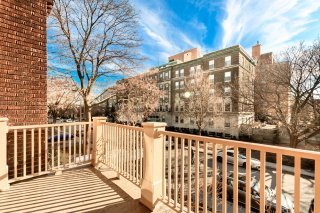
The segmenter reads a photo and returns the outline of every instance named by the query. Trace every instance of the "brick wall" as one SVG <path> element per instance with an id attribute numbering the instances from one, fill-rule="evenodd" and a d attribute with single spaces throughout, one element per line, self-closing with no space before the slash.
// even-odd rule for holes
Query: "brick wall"
<path id="1" fill-rule="evenodd" d="M 47 6 L 47 0 L 1 0 L 0 3 L 0 117 L 9 117 L 9 125 L 23 125 L 47 123 L 46 90 L 47 66 L 46 41 L 46 28 Z"/>
<path id="2" fill-rule="evenodd" d="M 46 23 L 47 15 L 52 6 L 53 0 L 0 0 L 0 117 L 5 117 L 9 118 L 9 125 L 23 125 L 42 124 L 47 123 L 47 99 L 46 95 L 47 85 L 47 74 Z M 9 132 L 8 137 L 8 164 L 11 178 L 13 173 L 13 132 Z M 21 169 L 23 165 L 21 152 L 23 147 L 21 135 L 19 133 L 18 138 L 18 160 L 19 176 L 21 173 Z M 30 133 L 27 136 L 27 169 L 29 174 L 31 162 L 31 138 Z M 35 137 L 35 172 L 37 172 L 38 138 L 36 132 Z M 44 150 L 44 141 L 42 141 L 42 150 Z"/>

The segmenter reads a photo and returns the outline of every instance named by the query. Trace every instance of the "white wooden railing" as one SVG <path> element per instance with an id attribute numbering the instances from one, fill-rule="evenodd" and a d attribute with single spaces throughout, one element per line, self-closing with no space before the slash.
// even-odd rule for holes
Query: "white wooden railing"
<path id="1" fill-rule="evenodd" d="M 276 157 L 275 172 L 276 212 L 282 212 L 281 195 L 283 191 L 283 167 L 282 160 L 284 156 L 290 156 L 294 158 L 293 191 L 294 212 L 301 212 L 301 200 L 303 196 L 301 180 L 301 159 L 312 159 L 315 163 L 314 179 L 311 180 L 315 207 L 315 212 L 320 212 L 320 153 L 318 152 L 272 146 L 186 134 L 165 131 L 166 123 L 143 123 L 143 128 L 115 124 L 105 122 L 105 117 L 93 118 L 93 123 L 74 123 L 11 127 L 6 126 L 7 119 L 0 119 L 0 191 L 10 188 L 8 183 L 46 173 L 73 167 L 91 160 L 92 166 L 97 166 L 100 162 L 107 165 L 123 176 L 141 187 L 141 202 L 152 210 L 160 198 L 178 211 L 195 212 L 227 212 L 227 178 L 228 172 L 233 171 L 233 177 L 238 177 L 240 167 L 236 166 L 228 169 L 226 160 L 228 149 L 233 148 L 235 157 L 244 150 L 247 162 L 252 158 L 252 153 L 258 151 L 260 162 L 260 187 L 259 208 L 260 212 L 265 212 L 267 204 L 265 194 L 267 153 L 274 153 Z M 245 213 L 251 212 L 251 164 L 247 163 L 244 168 L 246 174 L 245 183 Z M 8 153 L 8 157 L 13 157 L 14 167 L 13 177 L 7 178 L 7 162 L 6 137 L 8 130 L 12 138 L 13 154 Z M 238 193 L 239 179 L 233 178 L 232 200 L 233 206 L 232 212 L 238 213 Z M 62 140 L 58 137 L 57 142 L 50 142 L 49 137 L 62 134 Z M 217 156 L 219 150 L 222 154 L 222 161 L 218 169 Z M 239 158 L 233 158 L 233 165 L 238 165 Z M 67 132 L 76 135 L 73 139 L 67 136 Z M 93 139 L 91 142 L 91 125 L 93 125 Z M 212 159 L 212 165 L 208 165 L 208 159 Z M 28 162 L 32 163 L 30 169 L 26 166 Z M 82 143 L 87 137 L 88 143 Z M 19 161 L 21 152 L 23 161 Z M 208 187 L 209 179 L 212 187 Z M 222 175 L 218 176 L 219 169 Z"/>
<path id="2" fill-rule="evenodd" d="M 123 176 L 130 180 L 134 183 L 139 185 L 142 178 L 143 172 L 143 166 L 142 162 L 143 158 L 143 128 L 117 124 L 104 122 L 102 123 L 104 139 L 105 139 L 104 148 L 105 152 L 103 162 L 110 167 Z"/>
<path id="3" fill-rule="evenodd" d="M 91 145 L 92 141 L 91 132 L 91 122 L 79 122 L 77 123 L 71 123 L 51 124 L 41 125 L 19 126 L 8 126 L 8 143 L 12 142 L 13 153 L 8 152 L 8 164 L 13 161 L 13 175 L 9 176 L 9 182 L 13 182 L 24 179 L 53 172 L 59 170 L 71 168 L 80 164 L 88 163 L 91 159 Z"/>
<path id="4" fill-rule="evenodd" d="M 260 152 L 260 205 L 260 212 L 265 212 L 268 207 L 265 195 L 266 153 L 276 153 L 276 212 L 282 212 L 281 195 L 283 191 L 282 184 L 284 180 L 282 178 L 282 160 L 283 156 L 292 156 L 294 160 L 294 212 L 301 212 L 300 206 L 301 198 L 301 185 L 300 181 L 301 175 L 301 158 L 315 160 L 314 188 L 315 212 L 320 212 L 320 153 L 302 150 L 250 143 L 214 138 L 183 134 L 172 132 L 162 131 L 163 139 L 163 163 L 165 166 L 163 167 L 162 198 L 176 209 L 180 211 L 193 212 L 217 212 L 217 198 L 221 197 L 221 212 L 227 212 L 227 160 L 222 160 L 222 180 L 219 184 L 221 184 L 221 192 L 217 189 L 218 185 L 217 151 L 222 151 L 222 159 L 226 159 L 228 149 L 233 148 L 235 156 L 238 156 L 239 149 L 245 149 L 246 162 L 250 162 L 251 156 L 251 152 L 255 150 Z M 246 173 L 246 183 L 245 208 L 247 213 L 251 212 L 251 164 L 247 163 L 245 167 Z M 233 213 L 238 213 L 238 178 L 233 178 L 233 197 L 232 201 L 233 205 Z M 209 187 L 212 199 L 208 201 L 208 177 L 212 178 L 212 186 Z M 239 170 L 238 166 L 233 166 L 233 177 L 238 177 Z M 212 157 L 212 166 L 208 168 L 208 156 Z M 238 165 L 238 158 L 233 158 L 233 165 Z M 194 150 L 194 163 L 192 163 L 192 150 Z M 210 208 L 208 208 L 208 202 L 212 202 Z"/>

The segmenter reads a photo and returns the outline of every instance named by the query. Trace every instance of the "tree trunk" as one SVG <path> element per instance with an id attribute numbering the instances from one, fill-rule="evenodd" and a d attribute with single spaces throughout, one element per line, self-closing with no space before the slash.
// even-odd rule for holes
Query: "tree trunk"
<path id="1" fill-rule="evenodd" d="M 198 126 L 199 135 L 201 136 L 201 132 L 202 130 L 201 126 Z"/>
<path id="2" fill-rule="evenodd" d="M 90 108 L 86 95 L 84 98 L 83 96 L 84 104 L 84 109 L 85 121 L 87 122 L 91 121 L 91 106 Z"/>
<path id="3" fill-rule="evenodd" d="M 294 135 L 290 135 L 289 139 L 290 137 L 290 144 L 289 144 L 291 148 L 296 148 L 299 142 L 298 140 L 298 136 Z"/>

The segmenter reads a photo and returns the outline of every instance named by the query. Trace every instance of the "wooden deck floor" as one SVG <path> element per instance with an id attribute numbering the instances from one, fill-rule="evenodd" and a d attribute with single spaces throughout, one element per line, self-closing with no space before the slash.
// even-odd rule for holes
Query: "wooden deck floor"
<path id="1" fill-rule="evenodd" d="M 116 173 L 107 168 L 101 168 L 99 171 L 91 167 L 84 167 L 63 172 L 62 175 L 53 176 L 45 176 L 36 178 L 22 182 L 12 184 L 9 191 L 0 192 L 0 212 L 65 212 L 83 212 L 102 213 L 106 212 L 111 213 L 129 212 L 136 213 L 145 213 L 152 212 L 139 203 L 140 193 L 140 189 L 129 181 L 121 177 L 120 179 L 116 178 Z M 173 211 L 162 204 L 158 204 L 154 212 L 171 212 Z"/>

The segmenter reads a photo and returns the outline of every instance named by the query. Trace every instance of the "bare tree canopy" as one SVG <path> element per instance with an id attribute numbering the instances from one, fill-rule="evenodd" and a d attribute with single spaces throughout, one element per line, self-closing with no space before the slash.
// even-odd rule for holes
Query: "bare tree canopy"
<path id="1" fill-rule="evenodd" d="M 52 77 L 48 77 L 48 82 L 47 97 L 48 113 L 52 116 L 53 120 L 54 124 L 55 123 L 58 116 L 62 116 L 69 110 L 75 110 L 76 98 L 77 94 L 74 90 L 75 84 L 69 79 L 65 77 L 60 77 L 50 76 Z"/>
<path id="2" fill-rule="evenodd" d="M 156 82 L 148 79 L 144 76 L 140 75 L 132 78 L 126 79 L 120 82 L 113 88 L 114 94 L 116 94 L 118 101 L 118 108 L 116 111 L 117 121 L 125 121 L 135 125 L 136 123 L 145 121 L 151 114 L 157 110 L 159 103 L 160 98 L 163 94 L 161 90 L 157 86 Z"/>
<path id="3" fill-rule="evenodd" d="M 138 18 L 136 12 L 130 4 L 128 0 L 56 0 L 52 11 L 49 26 L 52 30 L 51 37 L 52 42 L 55 46 L 54 50 L 57 50 L 53 54 L 58 56 L 61 62 L 68 65 L 71 69 L 64 70 L 63 72 L 74 80 L 83 99 L 84 103 L 86 118 L 88 121 L 90 114 L 91 104 L 89 98 L 93 87 L 96 83 L 98 79 L 104 76 L 109 77 L 117 73 L 126 75 L 132 72 L 140 58 L 137 50 L 140 44 L 140 40 L 137 34 L 137 24 Z"/>
<path id="4" fill-rule="evenodd" d="M 280 58 L 282 60 L 273 64 L 257 66 L 257 75 L 256 82 L 261 83 L 255 85 L 256 96 L 255 98 L 258 106 L 264 109 L 262 113 L 269 117 L 272 121 L 279 122 L 286 130 L 290 138 L 290 147 L 296 147 L 301 142 L 315 135 L 320 133 L 319 116 L 319 110 L 320 98 L 319 94 L 320 90 L 320 41 L 318 38 L 310 47 L 302 42 L 298 45 L 292 47 L 281 53 Z"/>
<path id="5" fill-rule="evenodd" d="M 181 95 L 181 100 L 175 100 L 176 103 L 181 102 L 180 104 L 185 105 L 184 116 L 189 118 L 193 120 L 197 126 L 200 134 L 203 129 L 208 123 L 212 119 L 216 118 L 217 116 L 221 116 L 223 103 L 223 99 L 221 94 L 221 90 L 218 86 L 213 84 L 210 80 L 207 75 L 202 72 L 204 71 L 199 71 L 189 78 L 185 83 L 185 93 Z"/>

